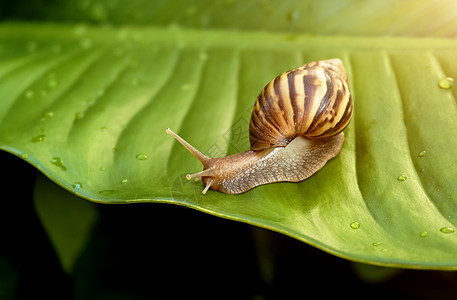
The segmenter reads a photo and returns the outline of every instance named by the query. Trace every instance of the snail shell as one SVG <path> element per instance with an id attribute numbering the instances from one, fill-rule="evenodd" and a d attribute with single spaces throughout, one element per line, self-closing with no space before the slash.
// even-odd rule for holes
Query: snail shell
<path id="1" fill-rule="evenodd" d="M 171 134 L 193 154 L 204 166 L 204 171 L 186 176 L 188 180 L 201 178 L 206 185 L 203 191 L 204 195 L 209 188 L 230 194 L 242 193 L 256 186 L 268 183 L 284 181 L 298 182 L 307 178 L 322 168 L 328 160 L 334 157 L 340 152 L 344 139 L 343 131 L 352 119 L 353 103 L 345 70 L 339 58 L 308 63 L 301 67 L 283 73 L 267 84 L 256 100 L 250 122 L 249 131 L 251 150 L 220 158 L 208 158 L 168 128 L 167 133 Z"/>
<path id="2" fill-rule="evenodd" d="M 281 74 L 265 86 L 256 101 L 251 118 L 249 132 L 251 145 L 251 149 L 258 150 L 274 147 L 286 147 L 296 136 L 302 136 L 309 139 L 324 138 L 334 136 L 344 130 L 349 123 L 352 115 L 352 100 L 349 90 L 346 73 L 339 58 L 317 62 L 313 62 Z"/>

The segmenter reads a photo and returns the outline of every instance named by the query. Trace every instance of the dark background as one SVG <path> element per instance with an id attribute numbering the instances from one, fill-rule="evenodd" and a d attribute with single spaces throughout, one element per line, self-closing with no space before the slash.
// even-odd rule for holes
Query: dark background
<path id="1" fill-rule="evenodd" d="M 77 262 L 74 273 L 70 276 L 62 270 L 55 252 L 36 214 L 33 203 L 33 188 L 37 172 L 34 167 L 12 155 L 1 150 L 0 163 L 2 167 L 0 223 L 1 232 L 0 253 L 0 299 L 28 299 L 41 297 L 48 299 L 143 299 L 190 297 L 221 299 L 282 299 L 337 296 L 364 299 L 384 299 L 388 297 L 408 299 L 457 299 L 457 274 L 452 272 L 409 270 L 395 270 L 354 263 L 331 255 L 289 237 L 245 224 L 219 218 L 186 208 L 165 204 L 139 204 L 119 205 L 97 204 L 99 218 L 91 234 L 90 240 Z"/>

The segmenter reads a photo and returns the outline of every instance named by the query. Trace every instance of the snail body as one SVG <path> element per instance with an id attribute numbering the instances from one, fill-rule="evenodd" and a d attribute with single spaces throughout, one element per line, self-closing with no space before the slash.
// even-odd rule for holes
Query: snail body
<path id="1" fill-rule="evenodd" d="M 219 158 L 208 158 L 168 128 L 167 133 L 171 134 L 204 165 L 203 171 L 185 176 L 188 180 L 201 178 L 205 186 L 203 194 L 210 188 L 229 194 L 237 194 L 245 192 L 259 185 L 284 181 L 296 182 L 304 180 L 322 168 L 328 160 L 334 157 L 340 152 L 344 139 L 343 131 L 349 123 L 352 116 L 353 104 L 344 67 L 339 59 L 333 59 L 308 63 L 301 67 L 283 73 L 266 85 L 257 98 L 250 121 L 249 131 L 251 150 Z"/>

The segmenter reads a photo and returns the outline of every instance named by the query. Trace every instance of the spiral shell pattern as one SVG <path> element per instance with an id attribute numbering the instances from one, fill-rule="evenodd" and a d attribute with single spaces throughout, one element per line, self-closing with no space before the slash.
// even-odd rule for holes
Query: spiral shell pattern
<path id="1" fill-rule="evenodd" d="M 302 136 L 309 139 L 319 139 L 334 136 L 343 131 L 349 123 L 353 113 L 353 103 L 351 94 L 349 89 L 347 75 L 340 59 L 332 59 L 308 63 L 301 67 L 283 73 L 267 84 L 258 97 L 254 105 L 249 128 L 250 141 L 252 150 L 258 150 L 276 147 L 286 147 L 296 136 Z"/>

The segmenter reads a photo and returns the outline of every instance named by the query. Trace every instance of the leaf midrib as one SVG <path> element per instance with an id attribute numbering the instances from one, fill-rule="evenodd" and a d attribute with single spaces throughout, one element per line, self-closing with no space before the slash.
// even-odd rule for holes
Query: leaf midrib
<path id="1" fill-rule="evenodd" d="M 148 43 L 152 42 L 164 45 L 172 45 L 179 48 L 186 47 L 204 48 L 209 47 L 233 47 L 241 49 L 254 49 L 258 48 L 279 49 L 289 48 L 309 50 L 332 47 L 336 50 L 341 49 L 349 51 L 396 50 L 406 50 L 410 51 L 454 49 L 457 45 L 457 39 L 418 37 L 396 37 L 390 36 L 370 37 L 362 36 L 294 34 L 259 31 L 246 31 L 211 29 L 197 29 L 174 26 L 163 27 L 151 26 L 144 27 L 132 26 L 113 27 L 95 26 L 88 26 L 83 36 L 75 31 L 78 25 L 61 24 L 47 23 L 17 22 L 9 22 L 0 24 L 0 40 L 17 40 L 29 38 L 35 40 L 59 37 L 60 41 L 69 41 L 87 38 L 96 38 L 95 43 L 114 44 L 127 42 Z M 128 32 L 127 37 L 113 36 L 121 32 Z"/>

